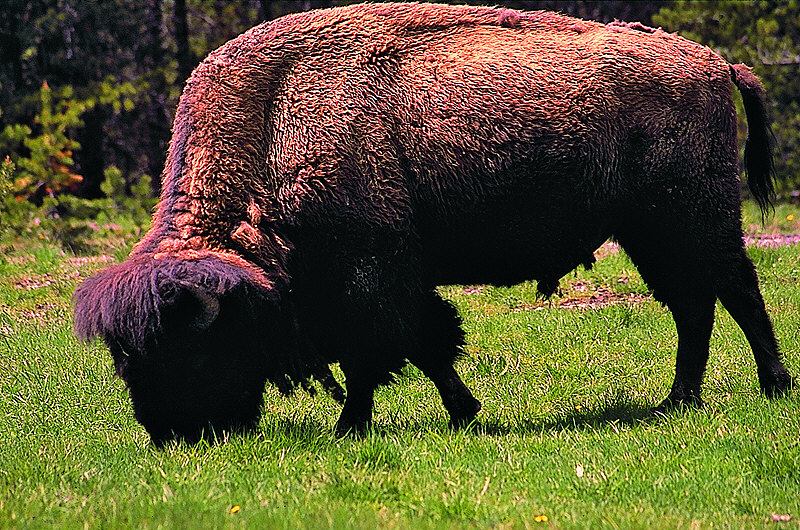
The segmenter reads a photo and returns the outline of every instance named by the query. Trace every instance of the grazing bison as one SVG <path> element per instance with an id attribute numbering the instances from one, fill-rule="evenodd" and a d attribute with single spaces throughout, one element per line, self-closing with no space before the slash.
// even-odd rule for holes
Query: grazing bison
<path id="1" fill-rule="evenodd" d="M 216 431 L 250 429 L 258 420 L 266 381 L 286 392 L 315 378 L 345 402 L 336 432 L 361 431 L 371 422 L 374 390 L 410 361 L 435 383 L 454 426 L 470 423 L 481 407 L 452 368 L 465 340 L 455 309 L 436 295 L 435 285 L 458 283 L 510 284 L 535 279 L 543 295 L 553 294 L 560 278 L 580 264 L 591 266 L 594 250 L 611 236 L 627 251 L 656 297 L 671 309 L 678 330 L 677 373 L 664 407 L 698 403 L 717 298 L 733 316 L 752 346 L 762 391 L 772 398 L 791 387 L 741 234 L 734 86 L 742 93 L 750 131 L 745 155 L 751 191 L 764 209 L 772 197 L 770 138 L 761 85 L 745 65 L 731 65 L 706 47 L 639 24 L 602 24 L 544 12 L 418 4 L 373 4 L 296 14 L 254 28 L 212 53 L 191 75 L 178 107 L 154 225 L 127 260 L 85 281 L 75 293 L 75 329 L 80 338 L 103 337 L 129 390 L 135 415 L 158 444 L 176 437 L 192 441 Z M 346 399 L 327 366 L 338 361 L 346 377 Z"/>

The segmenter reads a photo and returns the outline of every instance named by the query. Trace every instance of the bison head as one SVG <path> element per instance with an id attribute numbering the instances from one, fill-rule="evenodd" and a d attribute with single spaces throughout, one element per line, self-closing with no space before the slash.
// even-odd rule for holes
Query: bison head
<path id="1" fill-rule="evenodd" d="M 81 338 L 102 337 L 112 353 L 117 373 L 128 387 L 136 419 L 145 427 L 154 443 L 159 445 L 176 438 L 190 442 L 213 438 L 226 432 L 251 430 L 259 420 L 264 386 L 267 379 L 281 381 L 282 364 L 279 359 L 269 357 L 268 352 L 288 350 L 288 326 L 282 324 L 286 319 L 280 310 L 277 291 L 261 271 L 244 260 L 220 253 L 205 252 L 186 255 L 138 255 L 123 263 L 110 268 L 84 282 L 75 293 L 75 331 Z"/>

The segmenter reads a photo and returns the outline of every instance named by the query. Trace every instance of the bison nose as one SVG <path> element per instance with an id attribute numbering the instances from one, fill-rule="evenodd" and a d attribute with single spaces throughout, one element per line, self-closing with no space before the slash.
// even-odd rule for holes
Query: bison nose
<path id="1" fill-rule="evenodd" d="M 152 444 L 158 449 L 162 449 L 170 442 L 175 439 L 174 435 L 171 433 L 166 434 L 151 434 L 150 439 Z"/>
<path id="2" fill-rule="evenodd" d="M 176 434 L 171 430 L 163 428 L 155 429 L 148 426 L 144 426 L 150 436 L 150 441 L 156 448 L 161 449 L 173 440 L 177 438 Z"/>
<path id="3" fill-rule="evenodd" d="M 187 444 L 194 445 L 202 440 L 206 440 L 212 444 L 215 440 L 213 433 L 213 429 L 209 427 L 203 428 L 199 428 L 179 431 L 169 430 L 149 431 L 151 442 L 157 449 L 162 449 L 168 444 L 174 440 L 185 442 Z"/>
<path id="4" fill-rule="evenodd" d="M 149 428 L 145 426 L 150 435 L 151 443 L 160 450 L 173 440 L 178 440 L 190 445 L 195 445 L 202 440 L 212 444 L 227 440 L 229 434 L 244 434 L 254 431 L 257 425 L 257 420 L 240 420 L 235 422 L 228 421 L 216 424 L 210 422 L 191 427 L 185 426 L 178 428 Z"/>

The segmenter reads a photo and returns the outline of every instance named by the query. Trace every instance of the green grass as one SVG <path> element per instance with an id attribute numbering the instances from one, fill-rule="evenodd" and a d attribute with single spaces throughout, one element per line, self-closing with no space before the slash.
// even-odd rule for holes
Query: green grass
<path id="1" fill-rule="evenodd" d="M 795 203 L 782 203 L 775 206 L 774 212 L 770 212 L 769 216 L 765 218 L 763 224 L 760 212 L 756 203 L 751 201 L 747 201 L 743 203 L 744 227 L 746 233 L 800 233 L 800 207 Z"/>
<path id="2" fill-rule="evenodd" d="M 562 280 L 562 296 L 549 302 L 536 299 L 534 283 L 508 288 L 442 288 L 463 315 L 469 345 L 458 369 L 485 407 L 480 415 L 485 432 L 476 434 L 448 431 L 446 414 L 432 385 L 415 369 L 378 393 L 374 432 L 360 440 L 336 440 L 331 432 L 339 407 L 325 395 L 284 398 L 269 387 L 259 432 L 212 446 L 173 444 L 162 450 L 153 449 L 144 430 L 133 420 L 124 385 L 114 377 L 110 357 L 100 344 L 83 345 L 72 337 L 69 299 L 78 279 L 105 264 L 72 259 L 49 246 L 22 246 L 0 255 L 0 527 L 191 527 L 332 528 L 411 527 L 432 528 L 493 527 L 744 528 L 777 525 L 796 529 L 800 520 L 800 392 L 771 402 L 759 395 L 752 356 L 741 331 L 723 309 L 718 308 L 704 393 L 707 407 L 659 417 L 647 411 L 667 394 L 673 376 L 676 338 L 670 313 L 652 300 L 625 254 L 609 254 L 590 271 L 580 271 Z M 761 278 L 763 292 L 791 372 L 800 375 L 800 245 L 778 248 L 749 248 Z M 781 206 L 774 231 L 793 231 L 787 214 L 800 218 L 798 207 Z M 561 307 L 568 302 L 583 308 L 598 289 L 616 303 L 587 309 Z M 789 523 L 771 523 L 771 514 L 792 514 Z"/>

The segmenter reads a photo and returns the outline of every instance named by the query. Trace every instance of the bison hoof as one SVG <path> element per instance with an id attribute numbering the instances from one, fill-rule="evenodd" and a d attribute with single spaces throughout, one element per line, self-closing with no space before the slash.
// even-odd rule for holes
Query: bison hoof
<path id="1" fill-rule="evenodd" d="M 765 396 L 771 399 L 786 396 L 796 383 L 785 368 L 782 367 L 764 376 L 759 373 L 759 380 L 761 389 Z"/>
<path id="2" fill-rule="evenodd" d="M 478 433 L 482 432 L 482 426 L 480 422 L 473 416 L 472 418 L 459 418 L 455 419 L 451 418 L 448 424 L 451 429 L 456 430 L 462 430 L 466 432 L 473 433 Z"/>
<path id="3" fill-rule="evenodd" d="M 336 424 L 335 433 L 336 438 L 343 438 L 347 437 L 358 438 L 364 438 L 372 426 L 371 422 L 345 422 L 340 419 Z"/>
<path id="4" fill-rule="evenodd" d="M 697 395 L 675 396 L 670 395 L 656 407 L 652 411 L 657 414 L 665 414 L 669 412 L 678 411 L 688 409 L 698 409 L 703 407 L 703 400 Z"/>
<path id="5" fill-rule="evenodd" d="M 455 414 L 451 408 L 449 425 L 452 429 L 459 430 L 463 429 L 472 432 L 476 432 L 480 430 L 480 424 L 476 419 L 477 414 L 481 409 L 481 402 L 470 395 L 468 400 L 459 407 Z"/>

